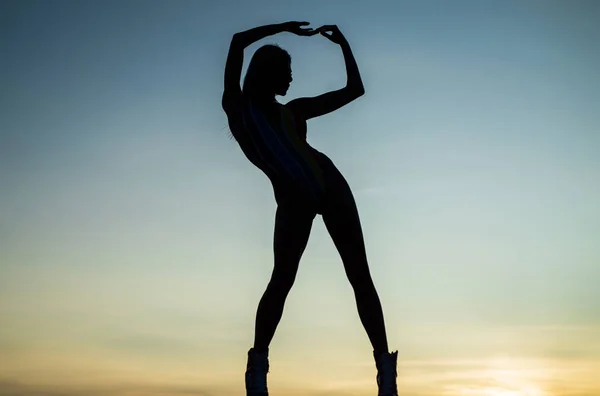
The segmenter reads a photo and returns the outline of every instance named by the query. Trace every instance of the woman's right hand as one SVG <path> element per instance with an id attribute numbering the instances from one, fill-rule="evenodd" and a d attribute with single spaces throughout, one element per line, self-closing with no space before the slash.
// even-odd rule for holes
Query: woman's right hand
<path id="1" fill-rule="evenodd" d="M 331 41 L 339 45 L 343 44 L 347 40 L 336 25 L 324 25 L 315 30 Z"/>
<path id="2" fill-rule="evenodd" d="M 303 28 L 301 27 L 311 24 L 308 22 L 300 22 L 293 21 L 287 22 L 282 24 L 283 30 L 301 36 L 312 36 L 318 34 L 320 30 L 315 30 L 312 28 Z"/>

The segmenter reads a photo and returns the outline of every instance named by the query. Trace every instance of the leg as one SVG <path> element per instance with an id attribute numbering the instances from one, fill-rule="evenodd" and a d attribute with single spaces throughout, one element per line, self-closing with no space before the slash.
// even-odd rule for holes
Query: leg
<path id="1" fill-rule="evenodd" d="M 388 348 L 383 313 L 379 298 L 371 277 L 368 265 L 362 230 L 354 197 L 345 179 L 330 160 L 324 160 L 325 180 L 327 187 L 327 196 L 322 216 L 326 227 L 342 259 L 346 274 L 354 291 L 359 315 L 362 323 L 367 333 L 376 354 L 387 352 Z"/>
<path id="2" fill-rule="evenodd" d="M 270 281 L 260 301 L 257 312 L 255 331 L 254 348 L 258 351 L 267 351 L 283 313 L 285 300 L 295 280 L 300 260 L 308 241 L 315 213 L 309 210 L 292 206 L 277 206 L 274 236 L 274 267 Z"/>

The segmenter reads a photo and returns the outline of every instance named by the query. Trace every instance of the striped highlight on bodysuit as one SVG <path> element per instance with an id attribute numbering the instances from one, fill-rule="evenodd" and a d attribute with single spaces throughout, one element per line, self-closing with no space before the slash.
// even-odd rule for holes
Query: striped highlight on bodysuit
<path id="1" fill-rule="evenodd" d="M 325 185 L 321 169 L 317 161 L 310 152 L 306 144 L 297 135 L 295 129 L 295 122 L 292 112 L 282 107 L 280 113 L 280 130 L 273 129 L 265 117 L 251 102 L 247 102 L 242 111 L 242 119 L 247 139 L 243 139 L 253 147 L 241 147 L 249 159 L 272 179 L 287 181 L 312 195 L 318 203 L 321 199 L 324 192 Z"/>

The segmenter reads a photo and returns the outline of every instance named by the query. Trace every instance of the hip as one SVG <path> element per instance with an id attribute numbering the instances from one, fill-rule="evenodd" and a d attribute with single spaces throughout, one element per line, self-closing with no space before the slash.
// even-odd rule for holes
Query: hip
<path id="1" fill-rule="evenodd" d="M 275 197 L 278 206 L 284 206 L 296 210 L 313 211 L 321 215 L 327 203 L 332 201 L 339 192 L 340 182 L 342 182 L 346 188 L 347 184 L 341 173 L 330 158 L 326 155 L 311 147 L 311 152 L 318 165 L 319 178 L 319 182 L 309 183 L 298 183 L 292 180 L 283 180 L 272 178 L 271 179 Z"/>

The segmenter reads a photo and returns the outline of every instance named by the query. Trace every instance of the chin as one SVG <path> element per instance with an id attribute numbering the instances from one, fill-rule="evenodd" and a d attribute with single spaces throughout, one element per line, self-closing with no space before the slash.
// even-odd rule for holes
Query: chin
<path id="1" fill-rule="evenodd" d="M 281 89 L 278 93 L 278 95 L 283 96 L 285 96 L 287 93 L 289 89 L 289 86 L 286 87 Z"/>

